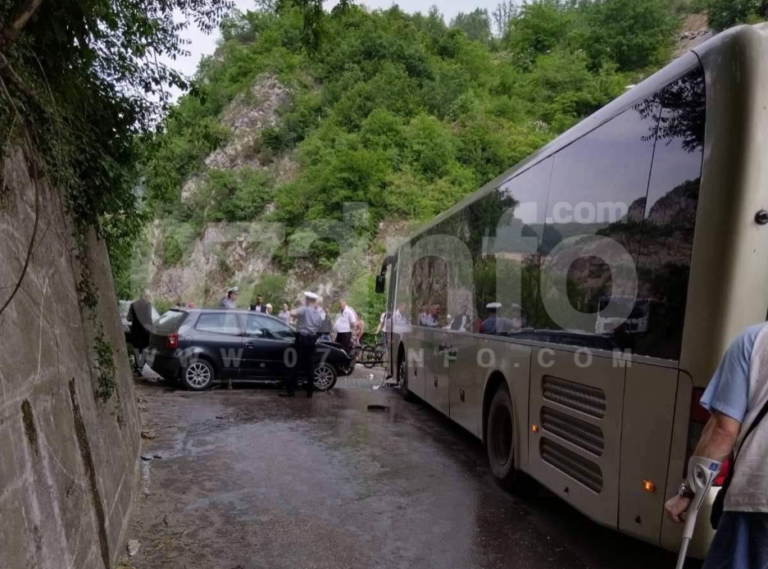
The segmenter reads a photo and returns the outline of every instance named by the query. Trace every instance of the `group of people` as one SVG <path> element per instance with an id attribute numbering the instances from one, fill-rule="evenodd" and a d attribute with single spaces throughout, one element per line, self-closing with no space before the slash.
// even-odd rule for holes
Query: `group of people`
<path id="1" fill-rule="evenodd" d="M 297 360 L 296 373 L 291 374 L 286 384 L 286 393 L 281 395 L 288 397 L 295 397 L 299 378 L 304 376 L 307 396 L 312 397 L 314 389 L 314 357 L 318 340 L 328 340 L 332 335 L 348 354 L 352 348 L 353 330 L 359 330 L 359 321 L 357 313 L 343 299 L 339 301 L 340 311 L 333 325 L 327 307 L 322 306 L 316 293 L 304 292 L 305 304 L 290 311 L 289 316 L 295 320 Z"/>
<path id="2" fill-rule="evenodd" d="M 448 330 L 494 335 L 503 335 L 521 331 L 526 325 L 522 307 L 514 303 L 506 316 L 500 313 L 503 308 L 502 304 L 498 302 L 491 302 L 486 305 L 486 319 L 473 318 L 468 305 L 462 306 L 460 314 L 454 318 L 448 315 L 445 323 L 441 317 L 441 308 L 440 304 L 422 305 L 418 318 L 418 325 L 430 328 L 440 328 Z"/>
<path id="3" fill-rule="evenodd" d="M 365 329 L 365 323 L 358 313 L 343 299 L 339 301 L 339 312 L 334 321 L 330 315 L 328 307 L 324 306 L 318 297 L 313 299 L 312 307 L 322 314 L 317 332 L 319 339 L 325 341 L 335 341 L 341 345 L 343 349 L 349 353 L 354 348 L 360 345 Z M 298 319 L 287 303 L 283 303 L 280 312 L 275 315 L 273 305 L 269 303 L 265 303 L 262 295 L 257 294 L 255 302 L 249 306 L 251 311 L 274 316 L 288 325 L 298 327 Z M 235 309 L 239 295 L 239 287 L 234 287 L 227 290 L 227 294 L 220 303 L 220 307 L 226 309 Z M 309 299 L 308 295 L 317 296 L 312 293 L 305 293 L 305 298 Z"/>

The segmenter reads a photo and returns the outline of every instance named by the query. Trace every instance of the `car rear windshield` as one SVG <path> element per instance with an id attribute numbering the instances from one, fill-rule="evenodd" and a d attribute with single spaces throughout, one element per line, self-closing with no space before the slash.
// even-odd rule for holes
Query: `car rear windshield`
<path id="1" fill-rule="evenodd" d="M 186 312 L 172 310 L 163 314 L 155 324 L 154 331 L 159 334 L 167 334 L 176 332 L 179 328 L 187 316 Z"/>

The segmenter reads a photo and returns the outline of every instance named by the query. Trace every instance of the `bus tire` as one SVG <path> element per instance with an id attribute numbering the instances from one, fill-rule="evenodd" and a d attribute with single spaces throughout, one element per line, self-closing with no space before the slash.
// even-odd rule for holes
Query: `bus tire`
<path id="1" fill-rule="evenodd" d="M 521 484 L 524 475 L 515 468 L 516 446 L 515 441 L 515 415 L 509 391 L 504 382 L 495 391 L 487 416 L 486 446 L 489 462 L 495 479 L 502 486 L 508 489 L 517 489 Z"/>
<path id="2" fill-rule="evenodd" d="M 414 397 L 412 393 L 409 391 L 408 384 L 408 377 L 409 373 L 408 371 L 407 360 L 404 353 L 401 351 L 398 357 L 397 372 L 397 377 L 401 395 L 405 401 L 413 401 Z"/>

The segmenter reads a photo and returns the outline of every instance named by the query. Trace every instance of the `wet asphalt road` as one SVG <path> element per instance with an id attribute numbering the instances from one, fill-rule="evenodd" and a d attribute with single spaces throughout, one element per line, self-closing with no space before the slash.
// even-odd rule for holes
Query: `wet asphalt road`
<path id="1" fill-rule="evenodd" d="M 499 488 L 493 482 L 481 443 L 422 404 L 403 402 L 396 393 L 373 389 L 380 379 L 371 380 L 363 369 L 353 378 L 341 379 L 335 391 L 312 398 L 282 399 L 273 388 L 218 389 L 205 393 L 191 393 L 144 381 L 136 385 L 145 428 L 144 457 L 153 459 L 142 463 L 143 495 L 137 504 L 130 538 L 140 540 L 140 552 L 120 565 L 137 569 L 428 568 L 628 568 L 672 568 L 675 560 L 669 554 L 595 525 L 541 488 L 522 499 Z M 368 412 L 368 404 L 387 404 L 389 412 Z"/>

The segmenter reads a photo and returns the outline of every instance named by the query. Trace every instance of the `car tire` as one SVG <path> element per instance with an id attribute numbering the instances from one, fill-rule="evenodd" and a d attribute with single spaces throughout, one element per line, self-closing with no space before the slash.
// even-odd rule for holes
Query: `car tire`
<path id="1" fill-rule="evenodd" d="M 414 401 L 414 395 L 409 390 L 408 384 L 409 374 L 407 362 L 405 355 L 401 353 L 398 358 L 397 375 L 398 383 L 400 387 L 400 391 L 402 398 L 406 401 Z"/>
<path id="2" fill-rule="evenodd" d="M 514 409 L 506 383 L 499 385 L 494 394 L 488 413 L 486 428 L 486 446 L 488 458 L 494 477 L 499 484 L 507 489 L 516 490 L 521 489 L 524 482 L 524 475 L 515 468 L 516 448 L 515 416 Z"/>
<path id="3" fill-rule="evenodd" d="M 183 368 L 181 378 L 182 383 L 186 389 L 193 391 L 203 391 L 210 388 L 213 384 L 215 377 L 215 371 L 212 365 L 205 360 L 199 359 L 190 362 Z"/>
<path id="4" fill-rule="evenodd" d="M 317 365 L 316 364 L 313 375 L 313 381 L 315 390 L 321 392 L 329 391 L 336 385 L 338 376 L 337 371 L 334 366 L 328 363 L 321 363 Z"/>

